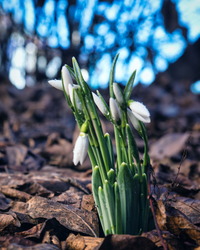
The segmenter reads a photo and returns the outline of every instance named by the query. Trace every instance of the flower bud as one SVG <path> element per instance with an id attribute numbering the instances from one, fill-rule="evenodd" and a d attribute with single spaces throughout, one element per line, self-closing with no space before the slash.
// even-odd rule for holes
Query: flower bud
<path id="1" fill-rule="evenodd" d="M 61 71 L 62 77 L 63 82 L 66 93 L 69 95 L 69 90 L 68 88 L 69 84 L 73 85 L 73 82 L 70 74 L 66 66 L 63 66 Z"/>
<path id="2" fill-rule="evenodd" d="M 130 109 L 127 109 L 127 113 L 130 120 L 134 128 L 137 130 L 139 129 L 139 121 L 138 120 L 134 115 Z"/>
<path id="3" fill-rule="evenodd" d="M 89 135 L 83 132 L 81 132 L 75 144 L 75 146 L 73 152 L 73 161 L 74 165 L 77 165 L 80 161 L 80 164 L 84 164 L 83 163 L 87 155 L 89 143 L 88 136 Z"/>
<path id="4" fill-rule="evenodd" d="M 51 86 L 55 87 L 55 88 L 63 91 L 62 81 L 60 80 L 55 79 L 53 80 L 49 80 L 48 82 Z"/>
<path id="5" fill-rule="evenodd" d="M 124 98 L 121 90 L 119 86 L 115 81 L 113 84 L 113 91 L 115 95 L 117 101 L 121 106 L 124 102 Z"/>
<path id="6" fill-rule="evenodd" d="M 117 122 L 121 120 L 121 112 L 115 99 L 111 97 L 109 100 L 110 109 L 112 117 L 115 122 Z"/>
<path id="7" fill-rule="evenodd" d="M 107 108 L 99 96 L 92 92 L 92 95 L 95 103 L 100 111 L 103 115 L 108 115 L 109 112 Z"/>
<path id="8" fill-rule="evenodd" d="M 145 123 L 150 123 L 150 114 L 147 108 L 142 103 L 135 101 L 129 101 L 129 103 L 128 104 L 134 116 L 139 120 Z"/>

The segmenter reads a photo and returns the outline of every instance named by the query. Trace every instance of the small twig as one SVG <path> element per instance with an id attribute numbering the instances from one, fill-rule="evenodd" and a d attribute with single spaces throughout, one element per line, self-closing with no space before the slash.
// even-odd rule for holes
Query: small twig
<path id="1" fill-rule="evenodd" d="M 173 188 L 178 185 L 177 182 L 177 181 L 181 168 L 182 165 L 184 160 L 186 159 L 188 151 L 188 145 L 190 141 L 191 137 L 191 131 L 190 134 L 186 142 L 186 146 L 183 152 L 180 163 L 177 169 L 178 169 L 177 173 L 174 180 L 171 185 L 172 187 Z"/>
<path id="2" fill-rule="evenodd" d="M 85 194 L 89 194 L 89 191 L 85 188 L 75 179 L 70 177 L 66 178 L 64 178 L 56 176 L 56 179 L 60 179 L 59 180 L 64 182 L 67 183 L 68 183 L 84 192 Z"/>
<path id="3" fill-rule="evenodd" d="M 151 194 L 150 178 L 150 169 L 152 169 L 152 168 L 151 164 L 148 168 L 148 185 L 147 183 L 148 187 L 149 201 L 150 206 L 154 221 L 157 232 L 164 250 L 168 250 L 167 244 L 166 243 L 163 238 L 161 231 L 157 222 L 155 210 L 154 206 L 153 202 L 154 204 L 154 199 Z"/>

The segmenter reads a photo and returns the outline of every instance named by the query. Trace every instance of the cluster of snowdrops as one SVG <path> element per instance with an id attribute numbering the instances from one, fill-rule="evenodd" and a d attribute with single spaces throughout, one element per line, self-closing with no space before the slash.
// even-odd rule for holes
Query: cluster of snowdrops
<path id="1" fill-rule="evenodd" d="M 130 99 L 136 73 L 134 70 L 123 91 L 120 85 L 114 82 L 114 73 L 118 55 L 114 59 L 110 72 L 109 87 L 110 98 L 108 105 L 99 91 L 95 94 L 90 88 L 83 78 L 80 68 L 75 58 L 72 59 L 73 68 L 67 65 L 63 66 L 61 72 L 62 80 L 50 80 L 49 83 L 56 88 L 63 91 L 68 104 L 74 115 L 77 123 L 80 129 L 80 133 L 75 145 L 73 153 L 73 161 L 75 165 L 83 163 L 88 153 L 92 166 L 92 190 L 101 225 L 105 235 L 112 234 L 131 234 L 136 235 L 151 229 L 153 225 L 151 212 L 149 207 L 148 192 L 148 169 L 150 165 L 150 161 L 148 153 L 148 140 L 146 130 L 144 123 L 150 123 L 150 114 L 147 108 L 141 103 Z M 98 110 L 105 116 L 108 121 L 112 123 L 114 131 L 114 142 L 108 133 L 104 133 L 99 115 Z M 133 130 L 135 130 L 144 141 L 144 145 L 143 156 L 139 153 Z"/>

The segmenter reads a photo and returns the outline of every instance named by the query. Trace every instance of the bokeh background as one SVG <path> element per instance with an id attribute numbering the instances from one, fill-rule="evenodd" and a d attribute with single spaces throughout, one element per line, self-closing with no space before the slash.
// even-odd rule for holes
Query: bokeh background
<path id="1" fill-rule="evenodd" d="M 71 65 L 71 57 L 75 56 L 80 64 L 84 77 L 92 88 L 106 88 L 108 83 L 109 69 L 115 54 L 120 54 L 117 66 L 115 80 L 120 83 L 125 84 L 133 70 L 137 69 L 136 84 L 140 83 L 148 85 L 159 80 L 163 74 L 170 76 L 173 82 L 179 81 L 183 85 L 195 93 L 200 92 L 200 16 L 200 0 L 156 0 L 152 1 L 144 0 L 109 0 L 105 1 L 99 0 L 10 0 L 0 0 L 0 77 L 5 81 L 9 81 L 20 89 L 37 84 L 46 83 L 47 79 L 60 78 L 60 70 L 62 65 L 66 63 Z"/>

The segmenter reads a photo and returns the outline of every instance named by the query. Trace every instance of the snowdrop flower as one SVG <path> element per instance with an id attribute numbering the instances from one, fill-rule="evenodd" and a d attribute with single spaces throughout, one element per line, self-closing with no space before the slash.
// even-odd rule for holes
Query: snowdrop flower
<path id="1" fill-rule="evenodd" d="M 121 120 L 121 112 L 115 99 L 111 97 L 109 100 L 109 104 L 112 117 L 115 122 L 117 122 Z"/>
<path id="2" fill-rule="evenodd" d="M 53 80 L 49 80 L 48 82 L 51 86 L 55 87 L 55 88 L 63 91 L 62 80 L 59 80 L 55 79 Z"/>
<path id="3" fill-rule="evenodd" d="M 74 165 L 76 165 L 80 162 L 81 165 L 84 161 L 86 157 L 88 149 L 89 142 L 88 139 L 88 134 L 84 133 L 85 132 L 81 132 L 75 144 L 75 146 L 73 152 L 73 161 Z"/>
<path id="4" fill-rule="evenodd" d="M 75 89 L 78 89 L 79 87 L 78 85 L 72 84 L 74 85 L 70 84 L 68 85 L 69 95 L 70 99 L 73 105 L 75 105 L 75 103 L 78 110 L 82 110 L 82 107 L 81 102 L 76 92 L 74 94 Z"/>
<path id="5" fill-rule="evenodd" d="M 150 114 L 148 110 L 142 103 L 135 101 L 129 101 L 128 105 L 132 112 L 135 117 L 139 120 L 145 123 L 150 123 Z"/>
<path id="6" fill-rule="evenodd" d="M 103 115 L 108 115 L 109 112 L 107 108 L 99 96 L 92 92 L 92 95 L 95 103 L 100 111 Z"/>
<path id="7" fill-rule="evenodd" d="M 134 115 L 130 109 L 127 109 L 127 113 L 130 120 L 134 128 L 137 130 L 139 129 L 139 121 L 138 120 Z"/>
<path id="8" fill-rule="evenodd" d="M 121 90 L 119 86 L 115 81 L 113 84 L 113 91 L 115 95 L 117 101 L 121 106 L 124 102 L 124 98 Z"/>
<path id="9" fill-rule="evenodd" d="M 69 85 L 73 85 L 73 82 L 70 74 L 66 66 L 63 66 L 61 71 L 63 83 L 66 93 L 69 95 Z"/>

